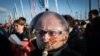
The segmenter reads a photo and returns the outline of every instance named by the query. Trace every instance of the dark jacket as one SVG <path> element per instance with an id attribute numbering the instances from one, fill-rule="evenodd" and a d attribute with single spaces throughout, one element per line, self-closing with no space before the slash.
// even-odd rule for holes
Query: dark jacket
<path id="1" fill-rule="evenodd" d="M 8 39 L 8 33 L 7 35 L 6 30 L 5 32 L 3 28 L 0 28 L 0 56 L 13 56 L 13 54 L 10 48 L 10 44 L 11 44 L 9 40 Z"/>
<path id="2" fill-rule="evenodd" d="M 86 56 L 87 55 L 87 48 L 86 48 L 86 43 L 84 37 L 82 36 L 82 33 L 79 28 L 76 27 L 73 27 L 73 30 L 69 33 L 69 38 L 67 43 L 68 43 L 68 48 L 70 48 L 71 51 L 72 51 L 73 53 L 81 54 L 82 56 Z M 83 38 L 82 37 L 83 37 Z M 82 38 L 82 39 L 81 38 Z"/>
<path id="3" fill-rule="evenodd" d="M 88 51 L 88 55 L 91 56 L 91 55 L 96 56 L 100 56 L 99 51 L 100 53 L 100 45 L 97 43 L 100 43 L 100 17 L 97 17 L 92 20 L 91 21 L 88 25 L 87 23 L 87 26 L 85 30 L 85 34 L 87 45 Z"/>
<path id="4" fill-rule="evenodd" d="M 61 52 L 59 56 L 82 56 L 82 55 L 76 52 L 72 51 L 71 50 L 71 49 L 66 46 L 68 45 L 65 45 L 65 47 Z M 42 50 L 39 50 L 36 44 L 36 40 L 34 40 L 33 42 L 34 46 L 35 44 L 36 50 L 31 53 L 31 56 L 42 56 Z M 48 56 L 54 56 L 52 54 L 48 54 Z"/>

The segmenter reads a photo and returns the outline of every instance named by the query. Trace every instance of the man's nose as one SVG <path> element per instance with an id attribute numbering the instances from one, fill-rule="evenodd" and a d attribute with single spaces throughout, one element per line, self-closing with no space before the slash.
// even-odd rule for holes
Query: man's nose
<path id="1" fill-rule="evenodd" d="M 46 33 L 43 38 L 44 40 L 44 42 L 49 42 L 50 38 L 50 36 Z"/>

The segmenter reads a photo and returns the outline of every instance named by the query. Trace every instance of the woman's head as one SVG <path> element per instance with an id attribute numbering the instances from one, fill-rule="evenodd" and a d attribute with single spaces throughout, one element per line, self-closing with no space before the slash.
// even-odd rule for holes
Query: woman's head
<path id="1" fill-rule="evenodd" d="M 16 32 L 21 33 L 23 32 L 26 26 L 26 21 L 19 19 L 18 19 L 14 21 L 14 27 Z"/>

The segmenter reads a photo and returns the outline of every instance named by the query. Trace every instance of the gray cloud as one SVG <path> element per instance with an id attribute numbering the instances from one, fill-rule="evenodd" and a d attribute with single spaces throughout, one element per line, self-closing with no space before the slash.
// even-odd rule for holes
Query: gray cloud
<path id="1" fill-rule="evenodd" d="M 7 13 L 7 9 L 3 7 L 0 7 L 0 13 Z"/>

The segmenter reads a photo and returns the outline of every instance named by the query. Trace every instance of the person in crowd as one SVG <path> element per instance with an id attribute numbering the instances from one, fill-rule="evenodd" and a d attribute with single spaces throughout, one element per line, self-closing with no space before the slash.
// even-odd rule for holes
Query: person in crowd
<path id="1" fill-rule="evenodd" d="M 17 20 L 23 21 L 25 24 L 25 28 L 26 26 L 26 18 L 22 17 L 19 17 L 19 19 L 15 20 L 14 19 L 12 23 L 11 21 L 11 24 L 9 28 L 9 34 L 11 34 L 15 32 L 14 26 L 17 22 Z"/>
<path id="2" fill-rule="evenodd" d="M 81 21 L 80 26 L 81 32 L 82 30 L 82 34 L 83 36 L 86 28 L 87 23 L 83 20 L 84 21 Z"/>
<path id="3" fill-rule="evenodd" d="M 34 43 L 36 47 L 36 50 L 33 52 L 32 52 L 31 56 L 80 56 L 82 55 L 78 55 L 74 53 L 70 50 L 69 50 L 67 41 L 68 41 L 69 35 L 68 28 L 69 30 L 69 25 L 66 21 L 63 16 L 60 15 L 55 12 L 50 11 L 47 11 L 43 12 L 39 14 L 34 18 L 37 18 L 38 19 L 37 22 L 33 20 L 31 23 L 31 25 L 35 25 L 30 27 L 34 27 L 36 36 L 36 40 L 32 43 Z M 33 24 L 34 23 L 36 24 Z"/>
<path id="4" fill-rule="evenodd" d="M 6 23 L 3 25 L 3 29 L 8 33 L 9 29 L 9 27 L 8 23 Z"/>
<path id="5" fill-rule="evenodd" d="M 0 28 L 2 28 L 3 24 L 1 22 L 0 24 Z"/>
<path id="6" fill-rule="evenodd" d="M 100 33 L 100 28 L 99 23 L 100 25 L 100 19 L 98 10 L 94 9 L 92 10 L 90 10 L 88 16 L 89 14 L 89 19 L 90 23 L 87 24 L 85 31 L 85 35 L 87 43 L 88 51 L 88 56 L 92 56 L 90 55 L 96 56 L 100 56 L 99 52 L 100 50 L 100 45 L 98 44 L 100 41 L 100 37 L 99 39 Z"/>
<path id="7" fill-rule="evenodd" d="M 15 29 L 14 26 L 17 22 L 19 20 L 14 20 L 12 24 L 10 25 L 8 34 L 10 35 L 11 34 L 15 33 Z"/>
<path id="8" fill-rule="evenodd" d="M 24 18 L 24 21 L 22 17 L 18 19 L 14 22 L 14 32 L 11 34 L 14 34 L 20 39 L 21 43 L 21 45 L 14 44 L 10 45 L 12 46 L 12 51 L 14 52 L 14 56 L 29 56 L 31 51 L 33 51 L 35 48 L 31 42 L 29 41 L 30 39 L 30 33 L 28 29 L 26 27 L 26 22 Z"/>
<path id="9" fill-rule="evenodd" d="M 79 28 L 80 28 L 80 21 L 76 19 L 75 21 L 74 19 L 74 27 Z"/>
<path id="10" fill-rule="evenodd" d="M 69 15 L 63 15 L 66 20 L 69 24 L 69 34 L 68 45 L 69 49 L 70 49 L 75 53 L 80 55 L 81 53 L 82 56 L 86 56 L 86 50 L 87 52 L 85 42 L 83 38 L 82 33 L 80 29 L 81 28 L 76 27 L 75 25 L 75 21 L 73 17 Z"/>
<path id="11" fill-rule="evenodd" d="M 11 44 L 9 40 L 8 39 L 8 34 L 1 26 L 0 29 L 0 56 L 13 56 L 12 52 L 10 48 L 10 44 Z"/>

